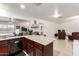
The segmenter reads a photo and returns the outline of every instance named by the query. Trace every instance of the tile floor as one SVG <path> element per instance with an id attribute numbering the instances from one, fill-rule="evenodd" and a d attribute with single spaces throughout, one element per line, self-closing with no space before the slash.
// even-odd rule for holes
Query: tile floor
<path id="1" fill-rule="evenodd" d="M 73 56 L 79 56 L 79 40 L 74 40 L 73 45 Z"/>
<path id="2" fill-rule="evenodd" d="M 54 43 L 54 48 L 53 53 L 54 51 L 54 56 L 72 56 L 73 54 L 73 42 L 68 40 L 69 39 L 64 39 L 66 40 L 56 40 Z"/>

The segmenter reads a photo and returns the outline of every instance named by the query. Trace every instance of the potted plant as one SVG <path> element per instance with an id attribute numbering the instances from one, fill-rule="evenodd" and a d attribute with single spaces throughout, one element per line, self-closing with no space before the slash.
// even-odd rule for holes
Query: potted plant
<path id="1" fill-rule="evenodd" d="M 32 35 L 33 30 L 29 29 L 28 28 L 29 35 Z"/>

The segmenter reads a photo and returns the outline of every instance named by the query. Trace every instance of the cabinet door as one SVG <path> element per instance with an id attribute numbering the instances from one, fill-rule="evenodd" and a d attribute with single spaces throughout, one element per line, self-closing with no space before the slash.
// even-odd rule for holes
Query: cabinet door
<path id="1" fill-rule="evenodd" d="M 26 38 L 23 37 L 22 40 L 23 46 L 23 50 L 26 50 L 26 47 L 27 43 L 26 45 L 27 41 L 26 43 Z"/>
<path id="2" fill-rule="evenodd" d="M 26 43 L 27 41 L 26 46 L 26 51 L 31 57 L 33 54 L 33 41 L 32 41 L 28 39 L 26 39 Z"/>
<path id="3" fill-rule="evenodd" d="M 40 44 L 36 42 L 34 42 L 34 48 L 36 57 L 37 56 L 42 56 L 43 50 L 42 52 L 43 48 L 43 45 Z"/>
<path id="4" fill-rule="evenodd" d="M 40 50 L 40 49 L 35 47 L 34 50 L 35 48 L 35 56 L 42 56 L 42 50 Z"/>
<path id="5" fill-rule="evenodd" d="M 4 56 L 9 55 L 10 47 L 11 46 L 7 43 L 8 44 L 4 44 L 0 45 L 0 56 Z"/>
<path id="6" fill-rule="evenodd" d="M 32 54 L 33 56 L 33 41 L 30 40 L 26 38 L 24 38 L 23 41 L 23 50 L 25 50 L 27 54 L 31 56 Z"/>

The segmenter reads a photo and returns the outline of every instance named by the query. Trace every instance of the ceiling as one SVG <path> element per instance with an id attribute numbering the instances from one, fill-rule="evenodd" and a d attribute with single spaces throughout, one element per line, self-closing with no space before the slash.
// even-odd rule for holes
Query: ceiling
<path id="1" fill-rule="evenodd" d="M 21 3 L 6 3 L 1 5 L 3 5 L 2 9 L 3 7 L 4 9 L 14 13 L 17 13 L 22 15 L 26 17 L 26 16 L 35 18 L 42 19 L 55 22 L 59 23 L 64 22 L 69 20 L 67 19 L 68 17 L 77 16 L 79 15 L 79 3 L 43 3 L 39 4 L 31 3 L 24 3 L 24 4 L 26 8 L 25 9 L 21 9 L 20 6 L 20 4 L 23 4 Z M 62 14 L 62 17 L 60 18 L 56 18 L 52 17 L 52 16 L 54 12 L 55 8 L 56 8 L 60 11 L 58 12 Z"/>

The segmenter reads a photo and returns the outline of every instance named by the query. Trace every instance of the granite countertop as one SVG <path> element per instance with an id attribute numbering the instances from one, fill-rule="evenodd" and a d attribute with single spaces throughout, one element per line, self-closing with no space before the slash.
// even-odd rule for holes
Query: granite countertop
<path id="1" fill-rule="evenodd" d="M 49 37 L 45 36 L 47 37 L 36 35 L 28 35 L 24 36 L 16 36 L 3 38 L 0 38 L 0 41 L 5 40 L 11 40 L 12 39 L 24 37 L 36 42 L 42 44 L 43 45 L 47 45 L 56 40 L 56 39 L 52 37 Z"/>

